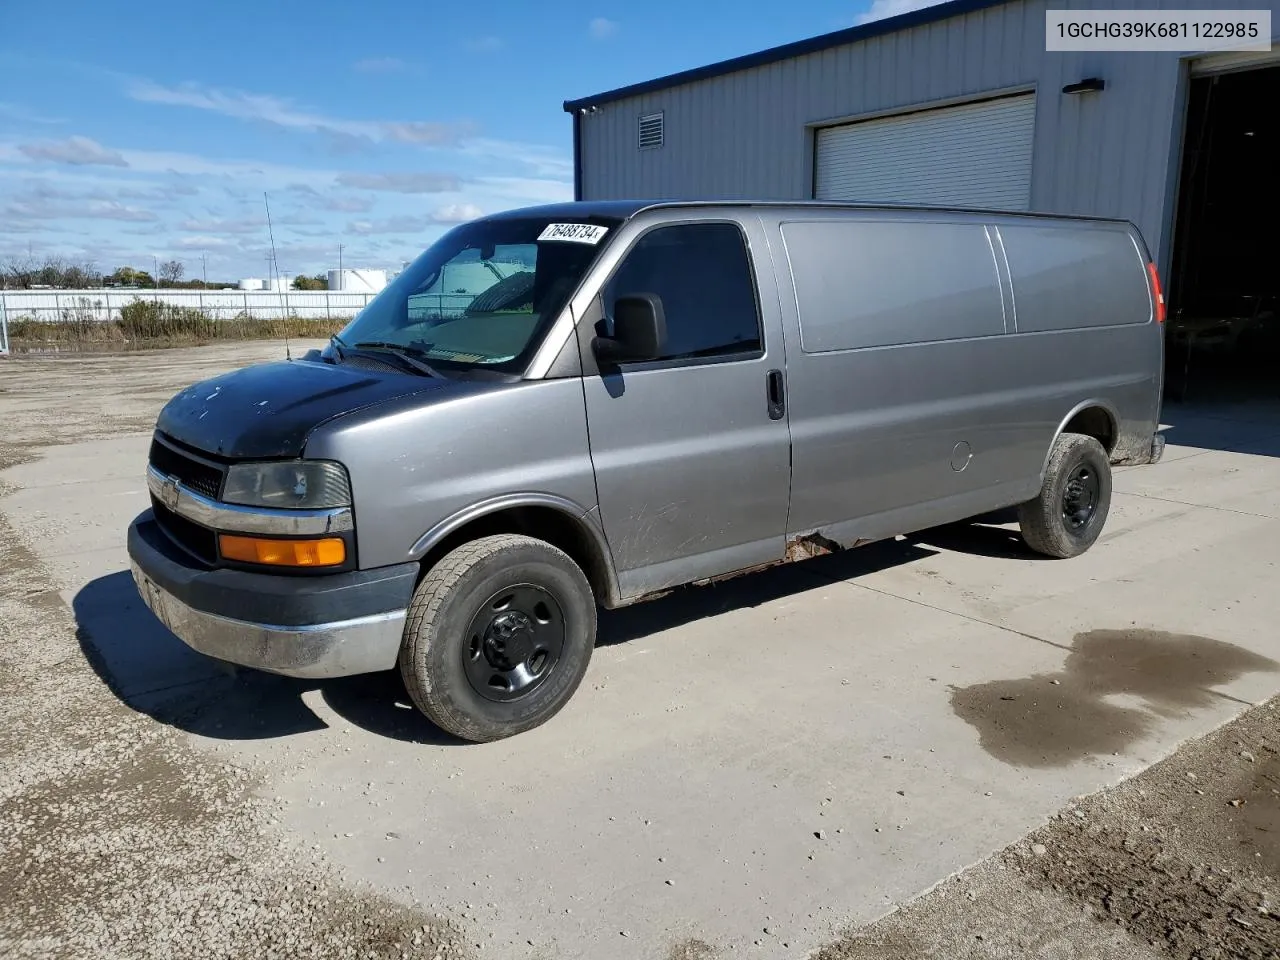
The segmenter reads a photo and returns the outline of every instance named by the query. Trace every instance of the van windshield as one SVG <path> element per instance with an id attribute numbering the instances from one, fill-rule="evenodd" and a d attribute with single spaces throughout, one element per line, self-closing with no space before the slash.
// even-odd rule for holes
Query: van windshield
<path id="1" fill-rule="evenodd" d="M 586 222 L 566 224 L 543 218 L 500 219 L 463 224 L 444 235 L 379 293 L 338 335 L 339 353 L 362 346 L 401 350 L 440 370 L 485 369 L 514 374 L 524 369 L 548 329 L 607 240 L 610 230 L 622 221 L 592 217 Z"/>

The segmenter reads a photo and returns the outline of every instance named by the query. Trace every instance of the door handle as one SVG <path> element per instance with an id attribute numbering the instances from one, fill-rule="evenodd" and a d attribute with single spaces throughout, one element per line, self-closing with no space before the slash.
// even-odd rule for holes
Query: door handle
<path id="1" fill-rule="evenodd" d="M 766 376 L 767 390 L 768 414 L 771 420 L 780 420 L 785 414 L 785 394 L 783 373 L 780 369 L 769 370 Z"/>

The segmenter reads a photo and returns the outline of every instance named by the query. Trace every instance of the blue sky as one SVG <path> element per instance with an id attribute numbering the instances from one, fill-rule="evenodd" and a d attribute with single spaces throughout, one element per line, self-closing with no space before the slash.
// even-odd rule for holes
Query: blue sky
<path id="1" fill-rule="evenodd" d="M 210 280 L 266 275 L 269 250 L 262 195 L 269 194 L 281 273 L 313 273 L 336 266 L 340 243 L 345 266 L 397 267 L 455 222 L 489 211 L 572 197 L 571 122 L 561 102 L 900 12 L 928 0 L 814 0 L 786 3 L 652 0 L 648 3 L 489 0 L 486 4 L 324 0 L 195 4 L 136 2 L 127 6 L 67 0 L 59 4 L 20 2 L 8 8 L 0 41 L 0 260 L 31 253 L 93 261 L 105 273 L 124 263 L 149 268 L 153 258 L 183 260 L 188 277 L 200 277 L 204 254 Z"/>

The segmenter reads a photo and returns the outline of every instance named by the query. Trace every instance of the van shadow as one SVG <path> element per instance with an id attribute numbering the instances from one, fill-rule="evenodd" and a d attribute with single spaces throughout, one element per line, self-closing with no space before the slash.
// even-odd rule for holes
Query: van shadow
<path id="1" fill-rule="evenodd" d="M 192 651 L 165 628 L 142 602 L 129 572 L 121 571 L 90 582 L 72 600 L 79 641 L 86 658 L 103 681 L 126 705 L 161 722 L 196 735 L 223 740 L 271 739 L 320 730 L 332 725 L 311 704 L 349 724 L 375 734 L 402 741 L 438 745 L 459 745 L 464 743 L 436 728 L 413 707 L 397 670 L 330 680 L 293 679 L 225 664 Z M 612 611 L 600 611 L 597 646 L 621 644 L 697 620 L 766 603 L 936 555 L 923 538 L 900 538 L 728 580 L 709 586 L 679 588 L 667 596 Z M 985 550 L 987 534 L 977 533 L 967 540 L 962 531 L 953 531 L 954 543 Z"/>
<path id="2" fill-rule="evenodd" d="M 905 539 L 912 543 L 945 551 L 997 559 L 1026 560 L 1052 562 L 1052 558 L 1035 552 L 1025 542 L 1017 525 L 1017 508 L 1010 508 L 968 520 L 941 526 L 907 535 Z"/>
<path id="3" fill-rule="evenodd" d="M 271 739 L 320 730 L 330 725 L 306 701 L 318 695 L 324 706 L 346 722 L 385 737 L 420 743 L 449 744 L 462 742 L 439 730 L 413 708 L 397 671 L 326 680 L 294 679 L 223 663 L 191 650 L 159 622 L 140 599 L 130 573 L 122 571 L 92 581 L 77 594 L 72 603 L 80 646 L 93 669 L 114 694 L 130 707 L 168 725 L 200 736 L 229 740 Z"/>

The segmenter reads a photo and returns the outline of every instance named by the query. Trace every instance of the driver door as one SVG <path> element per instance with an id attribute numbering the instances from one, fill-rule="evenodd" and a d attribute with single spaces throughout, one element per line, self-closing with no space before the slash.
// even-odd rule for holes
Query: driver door
<path id="1" fill-rule="evenodd" d="M 785 408 L 781 322 L 776 297 L 760 298 L 755 276 L 771 270 L 758 224 L 701 220 L 656 226 L 639 237 L 618 266 L 599 299 L 606 327 L 616 299 L 640 292 L 660 297 L 667 327 L 667 344 L 660 359 L 624 364 L 584 378 L 589 435 L 602 523 L 611 547 L 624 599 L 676 585 L 775 561 L 783 558 L 790 480 L 790 440 Z"/>

